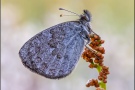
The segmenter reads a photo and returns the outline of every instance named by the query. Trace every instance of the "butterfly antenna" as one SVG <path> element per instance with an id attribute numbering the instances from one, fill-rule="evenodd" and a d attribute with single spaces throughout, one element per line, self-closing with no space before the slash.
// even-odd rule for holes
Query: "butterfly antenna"
<path id="1" fill-rule="evenodd" d="M 80 17 L 81 16 L 76 13 L 62 8 L 59 8 L 59 10 L 63 10 L 74 14 Z"/>

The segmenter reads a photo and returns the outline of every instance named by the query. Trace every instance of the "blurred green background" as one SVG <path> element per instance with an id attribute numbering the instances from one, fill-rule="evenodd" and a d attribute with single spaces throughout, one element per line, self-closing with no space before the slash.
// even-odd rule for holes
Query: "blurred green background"
<path id="1" fill-rule="evenodd" d="M 90 11 L 92 15 L 92 19 L 91 24 L 92 28 L 96 33 L 100 35 L 103 40 L 105 40 L 104 46 L 106 51 L 104 61 L 105 59 L 105 65 L 110 67 L 110 74 L 108 77 L 107 90 L 134 90 L 134 0 L 2 0 L 1 9 L 1 50 L 2 50 L 1 54 L 1 90 L 96 90 L 92 87 L 89 88 L 85 87 L 85 85 L 88 79 L 97 78 L 98 72 L 94 69 L 89 69 L 88 64 L 81 58 L 75 70 L 70 75 L 63 79 L 57 80 L 51 80 L 43 77 L 32 72 L 25 68 L 21 62 L 18 54 L 19 50 L 24 43 L 33 36 L 39 32 L 49 27 L 57 24 L 62 22 L 76 20 L 79 18 L 74 16 L 69 16 L 61 17 L 58 15 L 63 14 L 71 14 L 64 11 L 60 11 L 57 9 L 61 7 L 73 11 L 79 14 L 83 14 L 82 9 L 86 9 Z"/>

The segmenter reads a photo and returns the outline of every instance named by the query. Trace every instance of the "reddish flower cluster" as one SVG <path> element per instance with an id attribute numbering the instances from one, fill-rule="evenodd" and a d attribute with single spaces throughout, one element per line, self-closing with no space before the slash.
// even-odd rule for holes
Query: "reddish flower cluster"
<path id="1" fill-rule="evenodd" d="M 85 50 L 82 55 L 83 59 L 90 63 L 89 67 L 92 68 L 98 68 L 98 70 L 100 66 L 99 74 L 98 79 L 97 81 L 97 78 L 95 81 L 94 79 L 90 80 L 89 81 L 86 85 L 87 87 L 94 86 L 96 87 L 97 89 L 98 90 L 102 90 L 101 88 L 97 88 L 98 87 L 100 86 L 98 80 L 103 81 L 101 82 L 106 83 L 107 83 L 107 76 L 109 73 L 109 68 L 105 66 L 104 65 L 103 63 L 104 59 L 103 61 L 104 56 L 101 54 L 105 54 L 105 50 L 103 46 L 102 48 L 101 46 L 104 42 L 104 40 L 100 40 L 102 39 L 98 36 L 99 35 L 93 34 L 89 36 L 91 41 L 91 43 L 89 45 L 91 48 L 86 47 Z"/>
<path id="2" fill-rule="evenodd" d="M 102 66 L 102 69 L 100 73 L 99 74 L 98 78 L 99 80 L 105 82 L 103 83 L 107 83 L 107 76 L 109 73 L 109 69 L 108 71 L 109 68 L 105 66 Z"/>
<path id="3" fill-rule="evenodd" d="M 99 84 L 97 79 L 94 80 L 93 78 L 91 81 L 90 79 L 86 85 L 86 87 L 95 86 L 95 87 L 99 87 Z"/>

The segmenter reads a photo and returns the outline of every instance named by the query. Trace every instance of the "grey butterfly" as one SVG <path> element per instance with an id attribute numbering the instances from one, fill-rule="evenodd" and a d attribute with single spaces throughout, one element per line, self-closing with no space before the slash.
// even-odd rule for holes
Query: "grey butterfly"
<path id="1" fill-rule="evenodd" d="M 90 41 L 89 36 L 87 35 L 91 34 L 92 31 L 89 24 L 91 18 L 90 14 L 88 10 L 84 10 L 82 15 L 79 15 L 73 12 L 69 11 L 70 12 L 75 14 L 79 16 L 80 17 L 79 20 L 75 21 L 70 21 L 58 24 L 59 25 L 56 25 L 44 30 L 37 34 L 26 42 L 22 47 L 19 52 L 19 55 L 21 59 L 23 64 L 32 71 L 43 76 L 47 78 L 53 79 L 57 79 L 65 77 L 71 73 L 75 67 L 79 59 L 86 44 L 88 44 Z M 60 10 L 66 10 L 61 8 L 60 8 Z"/>

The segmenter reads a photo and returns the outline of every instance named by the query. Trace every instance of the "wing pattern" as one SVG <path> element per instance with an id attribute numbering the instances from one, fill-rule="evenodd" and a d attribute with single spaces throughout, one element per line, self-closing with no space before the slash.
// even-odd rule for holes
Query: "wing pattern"
<path id="1" fill-rule="evenodd" d="M 71 73 L 75 66 L 78 61 L 83 49 L 84 45 L 84 39 L 81 37 L 80 32 L 82 31 L 81 24 L 77 21 L 73 21 L 71 22 L 65 22 L 52 27 L 45 30 L 39 33 L 26 42 L 20 50 L 19 53 L 21 59 L 24 65 L 34 72 L 35 72 L 48 78 L 50 78 L 55 79 L 64 77 Z"/>

